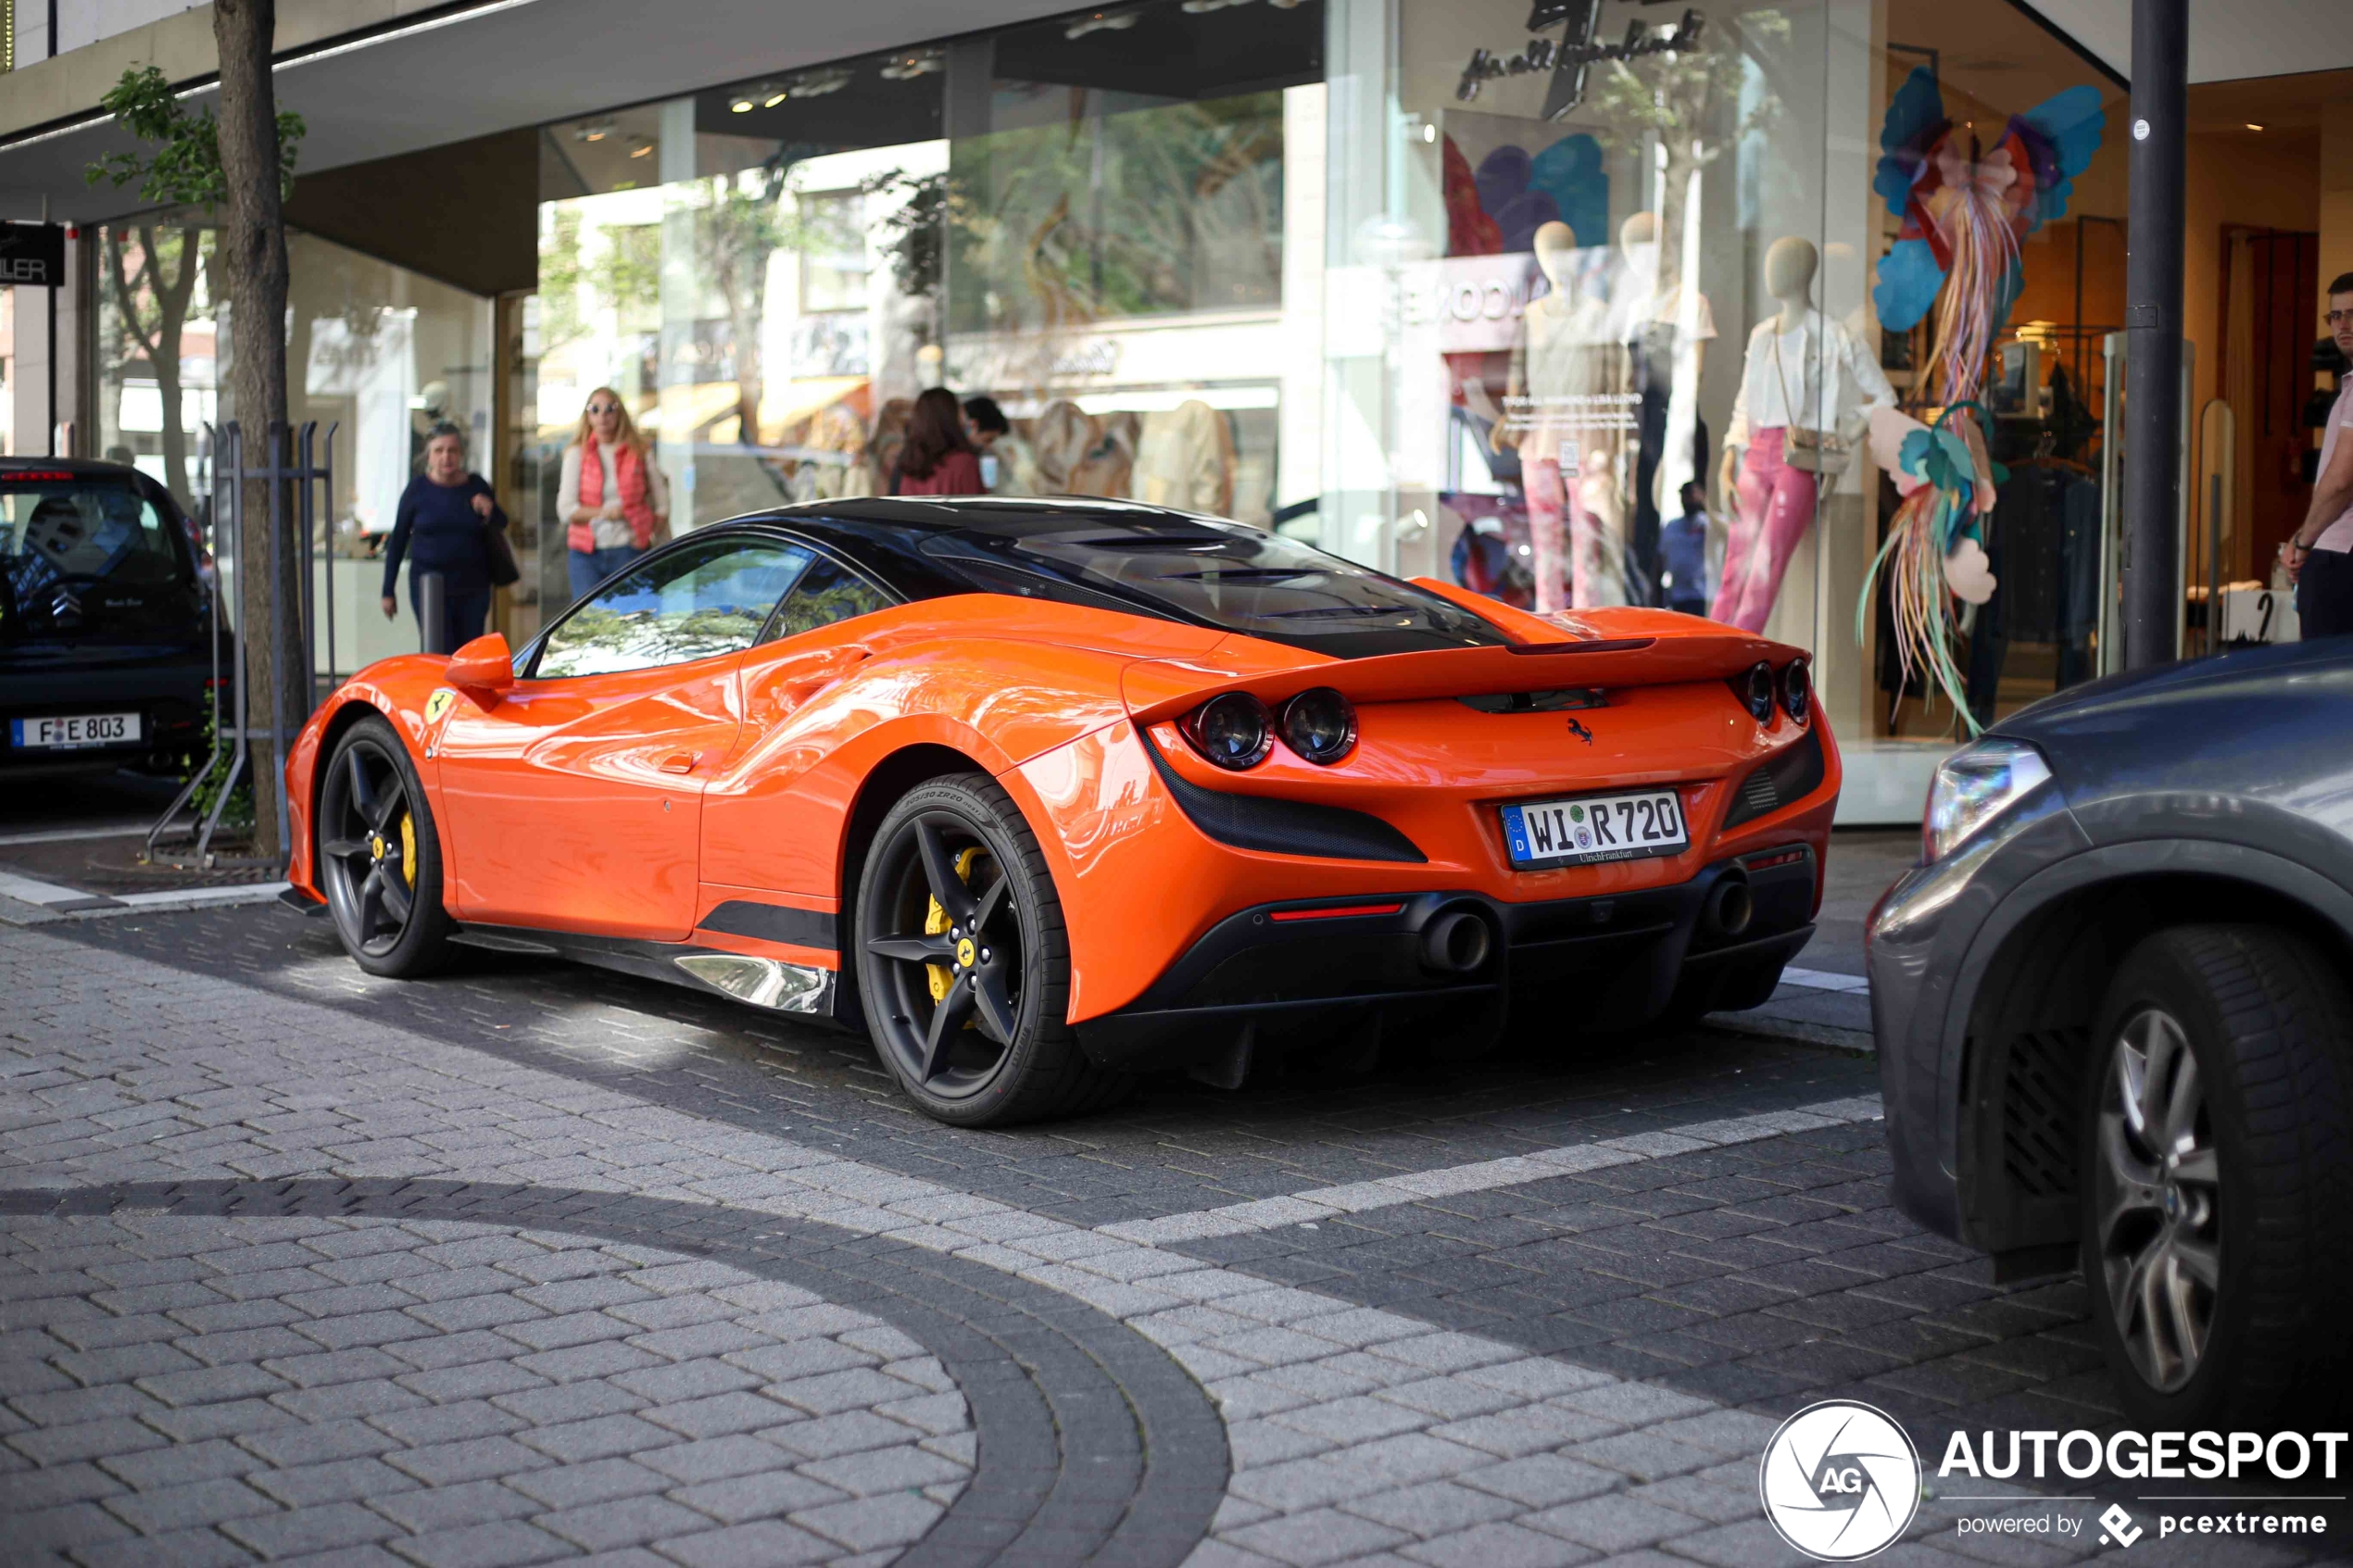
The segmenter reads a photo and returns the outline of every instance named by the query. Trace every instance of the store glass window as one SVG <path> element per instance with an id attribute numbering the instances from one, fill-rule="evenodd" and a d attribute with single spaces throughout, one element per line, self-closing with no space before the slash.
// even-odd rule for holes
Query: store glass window
<path id="1" fill-rule="evenodd" d="M 1168 0 L 833 64 L 552 127 L 543 143 L 539 291 L 528 311 L 543 537 L 562 538 L 572 521 L 556 517 L 561 453 L 578 439 L 582 407 L 598 386 L 619 392 L 666 483 L 671 533 L 775 504 L 891 491 L 914 398 L 934 386 L 955 394 L 994 493 L 1127 495 L 1265 525 L 1316 508 L 1321 281 L 1322 5 L 1203 8 Z M 545 549 L 538 567 L 544 592 L 560 593 L 562 552 Z"/>
<path id="2" fill-rule="evenodd" d="M 163 484 L 192 517 L 209 486 L 209 449 L 204 429 L 218 418 L 219 335 L 215 307 L 217 231 L 195 219 L 163 215 L 103 229 L 98 235 L 98 456 L 138 468 Z"/>
<path id="3" fill-rule="evenodd" d="M 454 423 L 468 438 L 470 465 L 492 473 L 493 302 L 307 232 L 288 233 L 288 424 L 316 421 L 312 460 L 333 466 L 333 485 L 314 525 L 314 583 L 320 667 L 346 671 L 419 646 L 414 622 L 380 614 L 380 556 L 392 530 L 401 492 L 421 470 L 425 437 L 439 423 Z M 162 212 L 100 230 L 97 383 L 98 455 L 133 465 L 159 480 L 209 534 L 213 428 L 241 417 L 230 392 L 235 323 L 217 271 L 218 230 L 195 214 Z M 248 460 L 262 461 L 262 433 L 247 432 Z M 333 649 L 326 636 L 326 597 L 333 598 Z"/>

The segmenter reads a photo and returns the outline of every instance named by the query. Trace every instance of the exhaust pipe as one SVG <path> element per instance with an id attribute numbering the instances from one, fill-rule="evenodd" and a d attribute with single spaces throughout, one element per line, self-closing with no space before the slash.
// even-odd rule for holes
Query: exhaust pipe
<path id="1" fill-rule="evenodd" d="M 1738 937 L 1748 928 L 1754 915 L 1754 903 L 1750 888 L 1744 878 L 1728 875 L 1719 879 L 1707 896 L 1703 909 L 1703 922 L 1711 935 L 1725 937 Z"/>
<path id="2" fill-rule="evenodd" d="M 1421 955 L 1424 965 L 1435 972 L 1466 974 L 1481 969 L 1488 960 L 1493 941 L 1487 922 L 1478 915 L 1460 909 L 1442 912 L 1429 922 L 1422 932 Z"/>

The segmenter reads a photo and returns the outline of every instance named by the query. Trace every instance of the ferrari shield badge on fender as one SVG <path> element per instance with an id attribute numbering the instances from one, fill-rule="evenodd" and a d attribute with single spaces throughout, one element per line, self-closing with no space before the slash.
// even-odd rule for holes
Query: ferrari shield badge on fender
<path id="1" fill-rule="evenodd" d="M 428 696 L 424 709 L 425 722 L 430 725 L 438 721 L 454 702 L 456 695 L 454 689 L 444 687 L 434 691 Z"/>

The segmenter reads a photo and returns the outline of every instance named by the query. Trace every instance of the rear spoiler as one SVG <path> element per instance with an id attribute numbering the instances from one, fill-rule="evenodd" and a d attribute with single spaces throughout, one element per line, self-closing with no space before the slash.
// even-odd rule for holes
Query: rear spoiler
<path id="1" fill-rule="evenodd" d="M 1139 724 L 1174 717 L 1225 690 L 1246 690 L 1274 706 L 1306 689 L 1331 685 L 1360 704 L 1584 687 L 1647 686 L 1728 679 L 1763 660 L 1777 669 L 1804 655 L 1802 650 L 1744 631 L 1667 611 L 1635 608 L 1603 608 L 1541 617 L 1518 612 L 1451 585 L 1422 579 L 1417 584 L 1465 604 L 1516 640 L 1503 646 L 1435 650 L 1342 660 L 1241 636 L 1230 637 L 1203 656 L 1133 663 L 1123 671 L 1123 700 Z"/>

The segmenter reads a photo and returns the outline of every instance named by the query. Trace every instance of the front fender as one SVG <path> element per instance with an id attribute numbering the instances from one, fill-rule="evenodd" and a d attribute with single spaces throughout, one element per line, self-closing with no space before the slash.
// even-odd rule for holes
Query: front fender
<path id="1" fill-rule="evenodd" d="M 432 807 L 445 869 L 450 865 L 450 844 L 440 806 L 435 775 L 424 758 L 428 726 L 422 710 L 427 694 L 441 684 L 446 657 L 407 654 L 378 662 L 344 682 L 310 716 L 297 734 L 285 763 L 289 820 L 286 842 L 289 852 L 287 879 L 292 886 L 315 897 L 324 898 L 316 883 L 312 822 L 316 804 L 319 769 L 329 743 L 356 719 L 355 707 L 383 715 L 402 741 Z"/>

